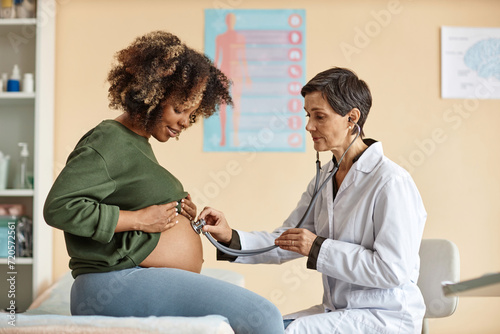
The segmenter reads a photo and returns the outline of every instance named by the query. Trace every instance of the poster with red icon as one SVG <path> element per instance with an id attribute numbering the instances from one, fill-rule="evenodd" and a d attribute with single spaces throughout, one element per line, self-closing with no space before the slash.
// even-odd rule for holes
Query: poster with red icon
<path id="1" fill-rule="evenodd" d="M 216 114 L 204 121 L 203 148 L 206 152 L 250 151 L 259 152 L 305 152 L 305 114 L 303 110 L 303 100 L 300 91 L 305 82 L 305 10 L 295 9 L 257 10 L 251 9 L 205 9 L 205 52 L 214 62 L 217 67 L 232 81 L 231 94 L 234 106 L 222 106 Z"/>

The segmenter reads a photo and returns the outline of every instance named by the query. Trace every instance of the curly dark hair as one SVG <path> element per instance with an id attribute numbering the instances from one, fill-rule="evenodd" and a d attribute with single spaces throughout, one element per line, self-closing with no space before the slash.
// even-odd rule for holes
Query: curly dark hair
<path id="1" fill-rule="evenodd" d="M 186 107 L 194 105 L 201 100 L 200 105 L 191 119 L 192 124 L 198 115 L 207 118 L 216 112 L 220 104 L 233 104 L 229 91 L 230 81 L 213 63 L 207 56 L 186 46 L 176 35 L 163 31 L 154 31 L 135 39 L 130 46 L 116 53 L 115 57 L 117 62 L 110 71 L 107 78 L 110 84 L 108 92 L 109 108 L 124 110 L 149 133 L 161 118 L 165 102 L 174 100 L 175 106 L 182 105 Z"/>

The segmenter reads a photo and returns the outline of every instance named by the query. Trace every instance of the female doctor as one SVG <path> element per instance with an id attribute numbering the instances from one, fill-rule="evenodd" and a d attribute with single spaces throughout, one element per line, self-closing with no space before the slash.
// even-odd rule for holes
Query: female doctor
<path id="1" fill-rule="evenodd" d="M 419 193 L 410 175 L 402 168 L 384 156 L 381 142 L 364 138 L 363 127 L 372 104 L 371 94 L 367 85 L 348 69 L 332 68 L 318 74 L 303 87 L 301 92 L 308 121 L 305 129 L 311 134 L 315 151 L 331 151 L 334 157 L 321 171 L 319 184 L 324 181 L 345 152 L 346 153 L 332 179 L 321 192 L 311 214 L 299 229 L 294 227 L 303 215 L 311 200 L 315 186 L 315 178 L 311 181 L 295 209 L 280 227 L 271 233 L 234 231 L 229 226 L 222 212 L 206 207 L 199 215 L 207 224 L 203 229 L 213 235 L 218 241 L 235 249 L 256 249 L 274 244 L 279 247 L 259 255 L 234 257 L 218 252 L 218 259 L 244 263 L 280 263 L 307 255 L 307 268 L 321 272 L 323 277 L 324 296 L 322 304 L 285 316 L 286 333 L 420 333 L 425 307 L 417 282 L 419 271 L 419 248 L 426 218 L 426 213 Z"/>

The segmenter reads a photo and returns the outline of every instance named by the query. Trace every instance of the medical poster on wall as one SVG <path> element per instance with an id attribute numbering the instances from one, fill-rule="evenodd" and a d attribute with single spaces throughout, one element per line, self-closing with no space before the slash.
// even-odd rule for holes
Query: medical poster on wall
<path id="1" fill-rule="evenodd" d="M 205 52 L 215 63 L 217 67 L 229 77 L 232 82 L 231 94 L 234 106 L 222 106 L 214 116 L 204 120 L 203 149 L 208 152 L 250 151 L 257 152 L 305 152 L 305 114 L 303 110 L 303 101 L 300 92 L 305 80 L 305 11 L 297 9 L 263 10 L 236 10 L 206 9 L 205 14 Z"/>
<path id="2" fill-rule="evenodd" d="M 456 27 L 451 27 L 443 26 L 441 30 L 442 85 L 442 98 L 477 99 L 500 99 L 500 28 Z"/>

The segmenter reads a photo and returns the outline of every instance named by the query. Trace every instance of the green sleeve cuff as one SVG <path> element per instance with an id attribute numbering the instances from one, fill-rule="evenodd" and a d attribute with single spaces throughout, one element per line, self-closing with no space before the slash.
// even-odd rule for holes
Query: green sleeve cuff
<path id="1" fill-rule="evenodd" d="M 234 230 L 232 230 L 232 237 L 230 242 L 228 243 L 220 243 L 223 244 L 223 245 L 232 249 L 240 250 L 241 248 L 241 244 L 239 234 Z M 228 261 L 232 262 L 236 260 L 237 258 L 236 256 L 228 255 L 217 249 L 217 260 L 220 261 Z"/>
<path id="2" fill-rule="evenodd" d="M 92 238 L 97 241 L 105 244 L 110 242 L 114 236 L 117 223 L 118 223 L 119 213 L 120 210 L 118 206 L 108 205 L 100 205 L 100 217 L 99 222 L 107 222 L 98 224 L 97 228 Z"/>

